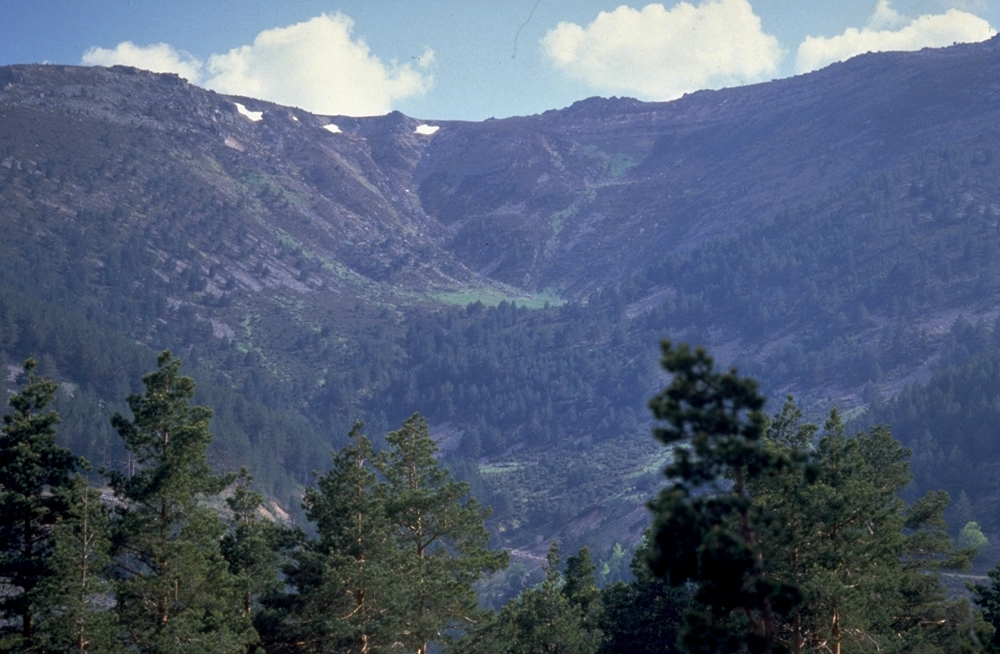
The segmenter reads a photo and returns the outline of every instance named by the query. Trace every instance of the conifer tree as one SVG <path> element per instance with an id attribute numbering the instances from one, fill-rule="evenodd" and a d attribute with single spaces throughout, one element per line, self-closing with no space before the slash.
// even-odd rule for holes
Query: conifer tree
<path id="1" fill-rule="evenodd" d="M 425 653 L 429 641 L 446 638 L 446 629 L 466 626 L 481 616 L 473 586 L 482 576 L 506 566 L 507 553 L 490 551 L 484 522 L 487 512 L 468 496 L 468 484 L 456 482 L 434 457 L 436 447 L 423 420 L 415 415 L 386 437 L 390 449 L 377 455 L 356 424 L 349 445 L 335 454 L 331 471 L 319 477 L 316 487 L 306 490 L 303 504 L 309 519 L 316 524 L 317 538 L 302 541 L 291 553 L 284 574 L 289 590 L 268 595 L 257 624 L 268 652 L 379 652 L 401 647 Z"/>
<path id="2" fill-rule="evenodd" d="M 595 654 L 599 643 L 599 633 L 585 627 L 580 605 L 573 602 L 565 590 L 567 581 L 559 570 L 560 557 L 558 544 L 553 541 L 547 554 L 545 567 L 546 577 L 539 587 L 526 590 L 510 601 L 495 615 L 485 619 L 457 643 L 456 652 L 461 654 Z"/>
<path id="3" fill-rule="evenodd" d="M 139 466 L 132 476 L 116 472 L 106 473 L 119 505 L 115 515 L 113 549 L 118 578 L 114 586 L 125 647 L 146 653 L 188 652 L 239 652 L 256 639 L 240 604 L 236 586 L 219 546 L 225 528 L 219 517 L 201 502 L 218 494 L 232 479 L 212 474 L 206 459 L 211 409 L 189 405 L 194 395 L 194 381 L 179 374 L 180 362 L 166 350 L 157 357 L 157 369 L 143 377 L 146 393 L 127 397 L 133 419 L 115 413 L 111 421 Z"/>
<path id="4" fill-rule="evenodd" d="M 597 586 L 595 574 L 596 568 L 590 555 L 589 547 L 585 546 L 579 550 L 577 555 L 568 557 L 564 574 L 565 582 L 562 591 L 572 605 L 576 606 L 580 612 L 582 623 L 591 631 L 595 630 L 598 615 L 600 591 Z"/>
<path id="5" fill-rule="evenodd" d="M 945 643 L 971 645 L 969 611 L 944 596 L 937 570 L 967 566 L 971 551 L 953 550 L 942 515 L 949 501 L 946 493 L 930 493 L 907 508 L 897 494 L 909 483 L 908 452 L 884 427 L 848 437 L 836 410 L 831 413 L 815 445 L 816 426 L 799 422 L 803 414 L 789 401 L 769 425 L 767 446 L 791 458 L 808 457 L 809 466 L 787 468 L 751 481 L 750 488 L 758 523 L 766 526 L 758 532 L 768 576 L 796 584 L 805 596 L 796 611 L 776 625 L 776 638 L 791 652 L 841 652 L 873 645 L 882 651 L 931 651 Z"/>
<path id="6" fill-rule="evenodd" d="M 653 573 L 649 566 L 649 534 L 648 529 L 632 556 L 629 566 L 634 577 L 629 583 L 618 582 L 604 588 L 601 594 L 601 606 L 599 622 L 602 634 L 599 654 L 675 654 L 681 651 L 677 645 L 677 639 L 685 614 L 691 607 L 692 589 L 685 586 L 672 586 Z"/>
<path id="7" fill-rule="evenodd" d="M 981 611 L 982 618 L 993 630 L 983 640 L 988 652 L 995 654 L 1000 653 L 1000 563 L 987 573 L 990 581 L 989 585 L 983 584 L 969 584 L 968 588 L 973 594 L 973 600 L 975 604 Z"/>
<path id="8" fill-rule="evenodd" d="M 67 491 L 73 486 L 74 472 L 81 463 L 71 452 L 55 444 L 56 426 L 59 422 L 57 412 L 45 409 L 54 398 L 58 385 L 35 375 L 36 360 L 28 358 L 23 369 L 26 380 L 20 391 L 8 400 L 13 412 L 3 415 L 0 430 L 0 582 L 4 586 L 0 596 L 0 633 L 18 633 L 21 648 L 30 651 L 35 647 L 35 614 L 38 609 L 39 584 L 52 572 L 52 556 L 55 544 L 53 527 L 68 514 Z"/>
<path id="9" fill-rule="evenodd" d="M 232 495 L 226 498 L 226 503 L 232 513 L 229 530 L 222 539 L 221 550 L 229 566 L 238 593 L 244 619 L 251 620 L 259 608 L 260 598 L 277 590 L 281 586 L 278 579 L 279 555 L 287 530 L 260 515 L 263 504 L 263 496 L 250 488 L 253 478 L 245 467 L 238 474 Z M 257 643 L 248 646 L 248 651 L 255 651 Z"/>
<path id="10" fill-rule="evenodd" d="M 896 583 L 898 603 L 893 608 L 888 633 L 898 636 L 886 651 L 911 652 L 917 651 L 944 652 L 959 650 L 970 652 L 980 651 L 992 636 L 990 627 L 972 607 L 968 598 L 955 598 L 941 582 L 940 570 L 968 570 L 975 555 L 975 548 L 954 548 L 943 514 L 951 500 L 945 491 L 931 491 L 903 510 L 903 550 L 899 560 L 899 570 Z"/>
<path id="11" fill-rule="evenodd" d="M 688 612 L 680 643 L 687 652 L 732 652 L 745 648 L 752 652 L 778 651 L 775 626 L 782 615 L 790 613 L 802 598 L 796 585 L 765 575 L 766 568 L 747 485 L 757 477 L 789 465 L 788 459 L 764 447 L 762 440 L 766 419 L 762 411 L 764 400 L 752 379 L 738 377 L 735 371 L 716 373 L 712 359 L 701 347 L 693 351 L 686 345 L 663 342 L 662 366 L 674 376 L 668 387 L 649 402 L 655 418 L 661 421 L 654 434 L 672 448 L 673 460 L 664 471 L 670 482 L 651 504 L 654 514 L 651 567 L 674 586 L 694 581 L 698 588 L 695 599 L 701 608 Z M 746 625 L 734 626 L 733 617 L 738 614 Z"/>
<path id="12" fill-rule="evenodd" d="M 428 431 L 427 424 L 418 413 L 404 421 L 402 428 L 385 436 L 390 448 L 375 464 L 385 480 L 386 515 L 393 527 L 406 581 L 402 642 L 420 654 L 426 654 L 428 641 L 443 638 L 446 628 L 463 625 L 479 613 L 474 584 L 483 577 L 506 567 L 508 560 L 506 551 L 492 551 L 488 549 L 489 534 L 483 523 L 490 513 L 469 496 L 469 484 L 455 480 L 447 469 L 442 469 L 435 455 L 437 448 Z"/>
<path id="13" fill-rule="evenodd" d="M 315 487 L 306 490 L 303 502 L 307 517 L 316 525 L 317 539 L 302 542 L 291 554 L 283 572 L 290 591 L 272 593 L 264 598 L 264 609 L 256 622 L 268 652 L 387 652 L 397 640 L 401 629 L 398 617 L 404 610 L 404 575 L 395 532 L 385 512 L 385 489 L 379 482 L 371 462 L 375 455 L 367 438 L 362 435 L 359 422 L 352 430 L 349 445 L 335 453 L 332 468 L 319 478 Z"/>
<path id="14" fill-rule="evenodd" d="M 836 411 L 832 411 L 814 451 L 811 437 L 816 428 L 782 429 L 789 414 L 802 415 L 787 403 L 781 418 L 775 419 L 780 428 L 770 430 L 769 445 L 784 453 L 810 454 L 815 465 L 810 474 L 794 469 L 755 480 L 750 486 L 758 514 L 770 518 L 771 531 L 761 531 L 762 548 L 766 549 L 769 575 L 792 581 L 804 591 L 804 601 L 792 618 L 778 627 L 780 640 L 793 653 L 823 649 L 839 653 L 847 640 L 870 638 L 879 632 L 875 625 L 886 618 L 884 606 L 870 605 L 879 592 L 875 586 L 884 582 L 872 570 L 892 571 L 897 567 L 902 543 L 901 501 L 895 496 L 899 482 L 906 483 L 898 454 L 882 456 L 877 476 L 882 476 L 884 493 L 867 481 L 874 471 L 868 471 L 860 440 L 848 439 Z"/>
<path id="15" fill-rule="evenodd" d="M 116 615 L 109 605 L 112 590 L 106 576 L 110 564 L 108 531 L 109 527 L 108 512 L 99 492 L 92 488 L 84 477 L 77 476 L 67 498 L 69 511 L 65 519 L 54 527 L 55 544 L 52 571 L 41 585 L 39 637 L 44 651 L 77 652 L 108 652 L 114 649 L 117 628 Z"/>
<path id="16" fill-rule="evenodd" d="M 654 575 L 649 565 L 649 542 L 647 533 L 633 555 L 630 566 L 634 579 L 628 583 L 618 582 L 606 588 L 601 592 L 599 622 L 602 633 L 599 654 L 674 654 L 681 651 L 678 647 L 677 642 L 684 615 L 691 607 L 692 593 L 691 588 L 671 586 L 663 579 Z"/>

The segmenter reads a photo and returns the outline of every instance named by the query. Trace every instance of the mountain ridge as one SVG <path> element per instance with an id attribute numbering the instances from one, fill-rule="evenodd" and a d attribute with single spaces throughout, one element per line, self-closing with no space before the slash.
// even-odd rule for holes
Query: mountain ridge
<path id="1" fill-rule="evenodd" d="M 852 414 L 929 376 L 943 362 L 959 319 L 993 328 L 1000 304 L 1000 36 L 987 42 L 919 52 L 864 55 L 807 75 L 752 86 L 694 93 L 669 103 L 594 97 L 542 114 L 477 122 L 420 120 L 396 112 L 376 117 L 318 116 L 295 108 L 198 89 L 178 77 L 129 69 L 23 65 L 0 68 L 0 354 L 7 365 L 29 355 L 48 357 L 45 370 L 111 402 L 109 374 L 92 375 L 86 333 L 100 333 L 106 348 L 139 348 L 121 358 L 136 377 L 140 352 L 170 347 L 194 365 L 227 422 L 217 464 L 242 464 L 239 447 L 249 447 L 285 505 L 355 418 L 363 417 L 377 435 L 417 410 L 425 414 L 446 455 L 498 510 L 495 532 L 519 548 L 584 523 L 637 538 L 635 512 L 658 477 L 644 402 L 663 381 L 656 369 L 656 341 L 664 337 L 708 345 L 720 361 L 758 377 L 772 398 L 794 393 L 811 412 L 836 404 Z M 72 436 L 114 461 L 113 434 L 96 443 Z M 254 422 L 295 425 L 296 437 L 252 427 Z M 248 418 L 255 406 L 272 417 Z"/>
<path id="2" fill-rule="evenodd" d="M 433 240 L 448 242 L 453 258 L 485 276 L 532 290 L 559 283 L 572 292 L 589 286 L 585 280 L 564 281 L 566 269 L 580 266 L 580 257 L 565 255 L 593 238 L 587 228 L 618 216 L 608 210 L 621 202 L 618 187 L 632 200 L 639 193 L 653 194 L 644 205 L 683 203 L 692 188 L 706 187 L 696 195 L 707 204 L 695 226 L 667 214 L 664 218 L 697 239 L 699 233 L 716 234 L 734 226 L 721 213 L 766 218 L 768 212 L 804 199 L 795 189 L 796 173 L 813 175 L 797 185 L 814 188 L 817 172 L 804 165 L 808 159 L 829 158 L 821 183 L 836 184 L 866 168 L 883 168 L 918 141 L 928 148 L 948 137 L 948 128 L 919 115 L 900 120 L 884 106 L 924 106 L 910 86 L 947 85 L 949 113 L 966 106 L 967 113 L 953 115 L 951 122 L 982 116 L 981 106 L 1000 97 L 996 84 L 971 84 L 969 77 L 950 73 L 953 60 L 976 53 L 981 61 L 998 50 L 995 38 L 987 43 L 908 53 L 886 53 L 859 58 L 795 78 L 745 87 L 693 93 L 670 103 L 645 103 L 631 99 L 588 99 L 534 116 L 474 122 L 431 121 L 443 131 L 427 136 L 413 134 L 418 121 L 395 112 L 379 117 L 318 116 L 249 98 L 231 98 L 203 91 L 215 106 L 195 105 L 193 116 L 212 120 L 190 123 L 187 129 L 223 137 L 223 141 L 274 166 L 275 157 L 299 163 L 316 190 L 331 182 L 312 158 L 320 156 L 326 168 L 343 166 L 348 179 L 361 173 L 383 202 L 354 205 L 359 212 L 412 221 Z M 504 233 L 527 251 L 520 266 L 502 262 L 518 258 L 518 252 L 497 252 L 473 245 L 470 230 L 488 227 L 486 218 L 506 216 L 512 224 Z M 903 88 L 900 93 L 876 93 L 876 106 L 852 113 L 837 105 L 837 98 L 858 88 L 829 89 L 830 81 L 846 77 L 867 88 Z M 147 99 L 141 109 L 134 94 L 131 121 L 148 127 L 171 123 L 153 118 L 183 108 Z M 319 128 L 324 122 L 338 125 L 342 132 L 323 139 L 321 148 L 308 149 L 286 131 L 289 127 Z M 729 177 L 741 171 L 746 179 L 742 194 L 722 208 L 705 197 L 727 197 L 708 176 Z M 609 106 L 631 135 L 614 143 L 617 152 L 602 152 Z M 904 79 L 904 86 L 883 84 L 887 76 L 902 76 L 915 63 L 921 64 L 925 80 Z M 189 94 L 195 88 L 176 76 L 162 75 L 155 84 Z M 533 178 L 507 175 L 511 158 L 528 159 Z M 832 133 L 853 133 L 856 139 L 829 153 L 823 150 Z M 257 123 L 241 116 L 231 104 L 239 100 L 267 115 Z M 625 240 L 624 231 L 649 227 L 648 217 L 622 227 L 599 245 Z M 33 76 L 43 69 L 10 66 L 0 80 L 11 91 L 12 80 L 30 70 Z M 487 162 L 505 176 L 508 188 L 487 188 L 492 171 L 477 162 Z M 804 121 L 791 114 L 788 106 L 801 113 L 803 99 L 822 111 Z M 503 200 L 513 196 L 538 198 L 522 209 Z M 557 170 L 565 158 L 576 158 L 574 175 Z M 565 215 L 561 225 L 540 227 L 546 215 Z M 442 169 L 462 171 L 460 180 L 441 181 Z M 619 247 L 594 265 L 602 268 L 622 254 Z M 142 79 L 142 72 L 117 66 L 118 74 Z M 799 160 L 791 159 L 783 141 L 794 140 Z M 545 259 L 552 259 L 562 274 L 545 274 Z M 539 231 L 548 232 L 549 247 L 538 247 Z M 499 143 L 517 143 L 520 150 L 498 151 Z M 419 207 L 404 197 L 416 185 Z M 479 206 L 470 213 L 468 195 L 479 195 Z M 338 188 L 340 197 L 357 198 L 358 191 Z M 78 76 L 113 75 L 79 68 Z M 62 95 L 85 91 L 69 83 Z M 53 66 L 51 72 L 69 72 L 73 67 Z M 123 115 L 106 108 L 99 115 Z M 583 188 L 597 197 L 579 197 Z M 667 187 L 656 195 L 650 185 Z M 580 156 L 582 148 L 599 149 Z M 622 177 L 639 183 L 619 184 Z M 863 66 L 866 76 L 851 70 Z M 377 165 L 377 173 L 361 160 Z M 679 159 L 687 164 L 675 172 Z M 652 132 L 642 138 L 641 127 Z"/>

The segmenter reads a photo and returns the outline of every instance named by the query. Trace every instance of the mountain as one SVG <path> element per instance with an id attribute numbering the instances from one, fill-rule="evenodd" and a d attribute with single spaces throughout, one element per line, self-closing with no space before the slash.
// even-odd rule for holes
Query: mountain
<path id="1" fill-rule="evenodd" d="M 555 536 L 608 551 L 615 542 L 635 540 L 648 520 L 642 503 L 656 485 L 664 453 L 650 440 L 645 400 L 662 384 L 655 345 L 663 337 L 708 345 L 720 362 L 756 376 L 772 398 L 792 393 L 815 414 L 836 403 L 851 416 L 882 404 L 952 360 L 955 340 L 970 325 L 979 325 L 978 353 L 991 351 L 1000 305 L 1000 41 L 917 52 L 868 54 L 803 76 L 745 87 L 694 93 L 667 104 L 597 97 L 539 115 L 478 122 L 419 120 L 395 112 L 378 118 L 328 116 L 199 89 L 176 77 L 121 67 L 13 66 L 0 68 L 0 357 L 9 366 L 37 355 L 43 372 L 64 382 L 62 438 L 99 465 L 121 466 L 122 451 L 106 422 L 161 348 L 172 348 L 199 381 L 200 399 L 215 408 L 213 464 L 222 469 L 248 465 L 278 504 L 294 513 L 299 492 L 359 417 L 378 436 L 418 409 L 426 416 L 450 466 L 498 511 L 493 526 L 501 543 L 527 550 Z"/>

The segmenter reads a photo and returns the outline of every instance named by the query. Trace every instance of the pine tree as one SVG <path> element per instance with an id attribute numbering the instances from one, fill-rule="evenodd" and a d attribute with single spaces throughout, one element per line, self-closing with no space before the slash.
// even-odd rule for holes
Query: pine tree
<path id="1" fill-rule="evenodd" d="M 1000 653 L 1000 564 L 999 564 L 987 573 L 991 584 L 968 584 L 969 589 L 973 594 L 973 602 L 981 610 L 982 618 L 992 629 L 992 633 L 986 634 L 983 640 L 988 652 L 995 654 Z"/>
<path id="2" fill-rule="evenodd" d="M 85 478 L 77 476 L 66 500 L 70 510 L 65 519 L 54 527 L 55 543 L 52 572 L 40 586 L 41 603 L 39 633 L 41 643 L 45 651 L 106 652 L 113 650 L 117 628 L 112 604 L 112 588 L 105 575 L 110 565 L 108 529 L 108 512 L 99 492 L 91 487 Z"/>
<path id="3" fill-rule="evenodd" d="M 577 555 L 568 557 L 564 574 L 565 582 L 562 591 L 571 604 L 577 607 L 580 613 L 582 624 L 593 632 L 596 628 L 596 624 L 598 619 L 600 591 L 597 586 L 595 574 L 596 568 L 591 558 L 589 547 L 584 546 L 579 551 Z"/>
<path id="4" fill-rule="evenodd" d="M 118 576 L 115 586 L 117 607 L 126 647 L 148 653 L 187 652 L 240 652 L 256 638 L 242 609 L 235 583 L 219 547 L 225 529 L 221 519 L 201 501 L 217 495 L 232 479 L 213 475 L 206 460 L 211 409 L 189 405 L 194 395 L 194 381 L 179 374 L 180 361 L 164 350 L 157 359 L 158 369 L 144 376 L 145 394 L 128 396 L 132 420 L 115 413 L 112 422 L 139 467 L 132 477 L 115 471 L 106 473 L 119 505 L 115 515 L 113 549 Z"/>
<path id="5" fill-rule="evenodd" d="M 942 643 L 968 644 L 969 611 L 945 598 L 937 571 L 943 567 L 959 568 L 968 563 L 969 551 L 954 551 L 942 515 L 948 501 L 946 493 L 930 493 L 908 508 L 897 495 L 909 482 L 908 453 L 883 427 L 848 438 L 837 412 L 833 410 L 814 446 L 815 425 L 800 424 L 802 413 L 789 402 L 769 425 L 767 446 L 791 458 L 808 457 L 808 466 L 787 468 L 751 481 L 750 490 L 758 522 L 766 527 L 758 531 L 767 576 L 794 583 L 805 595 L 797 610 L 776 625 L 776 639 L 791 652 L 834 652 L 874 646 L 883 651 L 933 651 Z"/>
<path id="6" fill-rule="evenodd" d="M 691 588 L 671 586 L 663 579 L 653 574 L 649 566 L 649 542 L 647 537 L 634 552 L 630 567 L 635 579 L 628 583 L 619 582 L 607 587 L 602 591 L 600 599 L 601 606 L 599 624 L 603 635 L 598 654 L 671 654 L 680 652 L 677 642 L 684 615 L 691 609 L 692 593 Z"/>
<path id="7" fill-rule="evenodd" d="M 407 581 L 401 642 L 421 654 L 426 654 L 428 641 L 442 638 L 446 629 L 465 624 L 479 614 L 474 584 L 483 577 L 506 567 L 508 560 L 507 552 L 488 550 L 489 534 L 483 523 L 490 513 L 469 496 L 469 484 L 455 481 L 448 470 L 441 468 L 435 456 L 436 446 L 422 417 L 417 413 L 404 422 L 402 428 L 386 435 L 389 449 L 375 464 L 385 480 L 386 515 L 393 526 L 403 565 L 402 573 Z"/>
<path id="8" fill-rule="evenodd" d="M 244 618 L 250 620 L 258 610 L 260 598 L 279 589 L 279 551 L 287 534 L 285 529 L 260 515 L 263 504 L 263 496 L 250 488 L 253 478 L 245 468 L 241 468 L 232 495 L 225 500 L 232 514 L 229 530 L 222 539 L 221 552 L 227 561 L 237 589 Z M 249 652 L 257 648 L 257 642 L 248 647 Z"/>
<path id="9" fill-rule="evenodd" d="M 306 490 L 303 502 L 307 517 L 316 525 L 317 539 L 302 542 L 292 552 L 283 574 L 290 591 L 271 593 L 263 598 L 264 609 L 256 622 L 268 652 L 377 652 L 391 649 L 401 629 L 397 616 L 404 611 L 404 577 L 395 531 L 385 512 L 385 488 L 379 482 L 371 462 L 375 455 L 367 438 L 362 435 L 360 422 L 352 429 L 349 445 L 335 454 L 331 470 L 317 479 L 317 485 Z"/>
<path id="10" fill-rule="evenodd" d="M 35 376 L 36 360 L 28 358 L 23 367 L 26 380 L 20 391 L 8 400 L 13 412 L 3 415 L 0 431 L 0 582 L 4 587 L 0 595 L 0 634 L 18 633 L 21 648 L 30 651 L 35 647 L 35 614 L 38 609 L 38 589 L 43 580 L 52 573 L 52 558 L 55 542 L 53 526 L 68 515 L 67 492 L 73 485 L 74 472 L 82 462 L 68 450 L 55 444 L 56 426 L 60 420 L 55 411 L 44 410 L 54 398 L 58 384 Z"/>
<path id="11" fill-rule="evenodd" d="M 316 487 L 306 490 L 303 504 L 308 518 L 316 524 L 316 539 L 304 540 L 291 553 L 284 572 L 289 591 L 268 595 L 257 624 L 268 652 L 379 652 L 401 647 L 425 653 L 429 641 L 446 638 L 446 629 L 465 626 L 480 617 L 474 586 L 481 577 L 506 566 L 507 554 L 487 549 L 489 537 L 483 522 L 488 513 L 468 497 L 468 484 L 456 482 L 434 457 L 436 448 L 421 417 L 415 415 L 386 437 L 390 449 L 377 455 L 356 424 L 348 446 L 335 454 L 331 471 L 319 477 Z"/>
<path id="12" fill-rule="evenodd" d="M 598 633 L 585 627 L 579 604 L 574 604 L 565 591 L 566 581 L 559 569 L 560 558 L 558 544 L 553 541 L 547 554 L 545 567 L 546 577 L 539 587 L 526 590 L 510 601 L 495 615 L 484 620 L 457 643 L 456 654 L 595 654 L 599 643 Z"/>
<path id="13" fill-rule="evenodd" d="M 768 552 L 769 574 L 795 581 L 803 591 L 806 600 L 782 631 L 782 639 L 792 653 L 827 647 L 839 653 L 848 634 L 859 639 L 878 633 L 872 626 L 882 613 L 882 606 L 871 606 L 867 601 L 877 593 L 872 586 L 882 581 L 871 573 L 872 569 L 894 570 L 902 544 L 900 512 L 901 504 L 894 494 L 903 478 L 898 456 L 887 457 L 880 469 L 888 492 L 884 493 L 865 480 L 870 476 L 859 441 L 847 438 L 837 412 L 832 411 L 813 453 L 812 443 L 773 434 L 768 443 L 784 452 L 810 453 L 815 466 L 807 476 L 799 469 L 757 480 L 751 487 L 757 509 L 781 528 L 766 535 L 764 546 Z M 794 431 L 795 435 L 815 432 L 814 428 Z"/>
<path id="14" fill-rule="evenodd" d="M 888 632 L 898 636 L 887 651 L 914 652 L 980 651 L 982 644 L 989 642 L 991 635 L 989 627 L 972 608 L 968 599 L 954 597 L 941 583 L 940 570 L 969 570 L 976 549 L 969 547 L 955 549 L 948 533 L 948 526 L 943 517 L 951 499 L 945 491 L 930 491 L 903 511 L 903 549 L 899 562 L 897 605 L 893 607 L 892 618 Z"/>
<path id="15" fill-rule="evenodd" d="M 796 607 L 802 596 L 795 584 L 768 576 L 759 539 L 760 525 L 756 524 L 747 485 L 758 477 L 791 465 L 789 459 L 765 447 L 762 441 L 766 420 L 762 410 L 764 402 L 753 379 L 739 378 L 733 369 L 726 373 L 715 372 L 712 358 L 701 348 L 691 351 L 687 345 L 673 346 L 665 340 L 661 365 L 674 376 L 667 388 L 649 402 L 655 417 L 661 421 L 654 434 L 672 449 L 673 459 L 663 472 L 671 482 L 651 504 L 654 514 L 651 566 L 655 573 L 665 576 L 673 586 L 695 581 L 699 608 L 688 612 L 680 645 L 688 652 L 731 652 L 746 648 L 755 653 L 780 649 L 776 632 L 777 621 Z M 735 615 L 746 622 L 741 626 L 733 621 Z"/>

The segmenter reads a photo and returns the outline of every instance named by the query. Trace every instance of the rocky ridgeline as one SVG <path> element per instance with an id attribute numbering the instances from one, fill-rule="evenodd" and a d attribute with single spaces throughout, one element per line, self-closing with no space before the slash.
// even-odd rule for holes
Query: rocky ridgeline
<path id="1" fill-rule="evenodd" d="M 437 133 L 418 134 L 419 121 L 396 112 L 371 118 L 322 116 L 253 99 L 228 97 L 194 87 L 174 75 L 156 75 L 125 67 L 13 66 L 0 70 L 1 105 L 29 108 L 52 120 L 86 117 L 170 134 L 188 147 L 210 152 L 221 144 L 240 152 L 269 174 L 288 192 L 304 196 L 315 218 L 364 257 L 331 249 L 359 274 L 390 279 L 393 267 L 411 280 L 424 274 L 401 261 L 411 249 L 427 251 L 436 272 L 423 283 L 467 285 L 478 275 L 530 291 L 553 287 L 569 297 L 627 277 L 668 253 L 772 220 L 774 216 L 864 176 L 890 170 L 915 151 L 958 140 L 989 139 L 998 119 L 998 40 L 988 42 L 939 50 L 866 56 L 800 77 L 745 87 L 694 93 L 670 103 L 646 103 L 627 98 L 591 98 L 541 115 L 479 122 L 436 121 Z M 365 265 L 375 248 L 392 253 L 384 263 Z M 262 118 L 253 121 L 236 109 L 237 102 Z"/>

